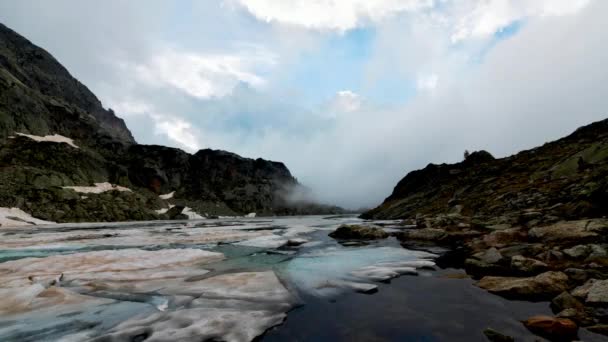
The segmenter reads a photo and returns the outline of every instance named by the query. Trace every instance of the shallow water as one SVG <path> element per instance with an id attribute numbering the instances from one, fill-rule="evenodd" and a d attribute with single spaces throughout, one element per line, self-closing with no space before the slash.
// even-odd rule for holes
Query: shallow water
<path id="1" fill-rule="evenodd" d="M 550 314 L 549 304 L 509 301 L 487 293 L 474 286 L 470 279 L 461 279 L 462 270 L 417 269 L 418 275 L 409 275 L 409 267 L 393 268 L 403 275 L 385 282 L 363 277 L 357 271 L 370 269 L 384 275 L 384 266 L 396 263 L 429 262 L 436 256 L 429 253 L 404 249 L 392 238 L 358 246 L 343 246 L 326 235 L 340 224 L 362 222 L 354 217 L 327 218 L 311 216 L 295 218 L 147 222 L 116 224 L 77 224 L 11 229 L 3 228 L 0 233 L 0 291 L 10 291 L 3 297 L 17 297 L 21 301 L 8 303 L 0 313 L 0 341 L 70 340 L 81 341 L 111 333 L 119 340 L 150 337 L 163 341 L 163 329 L 171 329 L 170 336 L 192 336 L 240 341 L 251 339 L 269 329 L 259 340 L 269 341 L 484 341 L 483 329 L 490 327 L 526 342 L 538 339 L 524 328 L 519 321 L 536 314 Z M 55 264 L 47 267 L 61 270 L 54 273 L 42 270 L 22 271 L 31 263 L 59 255 L 65 256 L 66 270 Z M 133 259 L 109 269 L 98 258 L 121 254 Z M 374 294 L 355 293 L 350 285 L 378 286 Z M 294 237 L 310 241 L 298 247 L 280 246 Z M 29 257 L 16 275 L 6 267 Z M 586 341 L 601 341 L 607 339 L 582 331 L 581 336 Z M 40 292 L 39 283 L 47 287 L 41 294 L 26 295 L 26 288 Z M 202 250 L 211 253 L 199 255 L 190 250 Z M 139 250 L 150 251 L 138 260 Z M 94 260 L 80 260 L 87 255 L 95 255 Z M 189 252 L 191 259 L 179 259 Z M 177 322 L 167 327 L 164 321 Z M 381 222 L 391 229 L 391 222 Z"/>

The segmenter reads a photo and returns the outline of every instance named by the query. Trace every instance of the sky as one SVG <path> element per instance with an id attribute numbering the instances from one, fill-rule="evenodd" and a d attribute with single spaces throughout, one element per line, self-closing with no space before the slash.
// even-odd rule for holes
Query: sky
<path id="1" fill-rule="evenodd" d="M 378 205 L 407 173 L 431 163 L 459 162 L 464 152 L 484 149 L 500 158 L 567 135 L 580 126 L 608 117 L 608 0 L 131 0 L 82 1 L 78 0 L 21 0 L 0 2 L 0 21 L 51 53 L 98 96 L 106 108 L 112 108 L 125 121 L 139 143 L 173 146 L 192 152 L 202 148 L 225 149 L 247 157 L 283 161 L 298 180 L 312 189 L 317 200 L 352 208 Z"/>

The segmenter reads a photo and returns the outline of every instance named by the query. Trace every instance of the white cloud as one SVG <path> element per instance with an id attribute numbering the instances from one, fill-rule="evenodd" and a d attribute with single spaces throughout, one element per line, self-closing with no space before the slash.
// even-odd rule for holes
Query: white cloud
<path id="1" fill-rule="evenodd" d="M 259 88 L 266 84 L 266 80 L 261 76 L 257 74 L 257 70 L 263 70 L 276 64 L 276 56 L 271 53 L 260 48 L 253 49 L 249 47 L 234 54 L 200 54 L 189 52 L 180 52 L 168 49 L 160 51 L 146 62 L 133 66 L 127 64 L 125 68 L 132 68 L 139 79 L 150 87 L 167 86 L 177 89 L 191 96 L 199 98 L 223 97 L 231 93 L 235 86 L 240 83 L 244 83 L 250 86 Z"/>
<path id="2" fill-rule="evenodd" d="M 197 137 L 197 134 L 191 123 L 179 118 L 156 115 L 151 115 L 155 122 L 155 130 L 156 134 L 161 134 L 166 136 L 171 140 L 191 152 L 198 150 L 201 147 Z"/>
<path id="3" fill-rule="evenodd" d="M 326 112 L 333 116 L 339 113 L 347 113 L 359 110 L 361 108 L 362 102 L 361 97 L 357 94 L 349 90 L 341 90 L 343 91 L 338 91 L 329 103 Z"/>
<path id="4" fill-rule="evenodd" d="M 419 76 L 417 80 L 417 88 L 421 90 L 431 90 L 431 91 L 437 87 L 438 81 L 439 80 L 438 75 L 434 74 L 430 74 L 430 75 Z"/>
<path id="5" fill-rule="evenodd" d="M 574 13 L 585 7 L 591 0 L 475 0 L 465 1 L 457 2 L 453 8 L 451 13 L 454 23 L 452 38 L 454 42 L 470 38 L 483 38 L 491 35 L 510 25 L 512 23 L 530 17 L 562 16 Z"/>
<path id="6" fill-rule="evenodd" d="M 451 33 L 452 41 L 456 42 L 471 38 L 486 38 L 515 22 L 530 17 L 559 16 L 574 13 L 585 7 L 592 0 L 285 0 L 281 1 L 269 0 L 231 0 L 245 8 L 259 20 L 303 27 L 308 29 L 345 31 L 359 27 L 377 24 L 393 16 L 403 13 L 415 13 L 428 16 L 436 25 L 448 26 Z"/>
<path id="7" fill-rule="evenodd" d="M 287 1 L 265 0 L 233 0 L 243 6 L 252 14 L 261 20 L 268 22 L 276 22 L 304 27 L 312 29 L 324 29 L 344 31 L 372 22 L 376 22 L 401 12 L 418 10 L 431 7 L 435 0 L 295 0 Z"/>

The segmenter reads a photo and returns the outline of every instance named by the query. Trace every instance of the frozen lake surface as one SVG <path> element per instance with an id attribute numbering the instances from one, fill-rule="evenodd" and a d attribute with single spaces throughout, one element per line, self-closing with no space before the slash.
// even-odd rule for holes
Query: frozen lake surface
<path id="1" fill-rule="evenodd" d="M 68 224 L 0 229 L 0 341 L 249 341 L 258 338 L 267 341 L 484 341 L 483 330 L 490 327 L 524 341 L 536 340 L 518 321 L 532 315 L 550 313 L 548 304 L 508 301 L 479 290 L 460 270 L 440 269 L 434 265 L 436 254 L 405 249 L 393 238 L 361 244 L 341 244 L 326 235 L 342 224 L 363 222 L 356 217 L 305 217 L 142 222 L 98 224 Z M 399 228 L 391 222 L 381 222 L 388 231 Z M 592 342 L 596 336 L 580 336 Z"/>

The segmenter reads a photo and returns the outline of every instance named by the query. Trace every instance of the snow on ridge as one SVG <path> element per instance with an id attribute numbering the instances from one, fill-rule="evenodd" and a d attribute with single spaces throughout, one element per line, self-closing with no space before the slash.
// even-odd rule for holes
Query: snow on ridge
<path id="1" fill-rule="evenodd" d="M 66 186 L 62 188 L 67 189 L 71 189 L 79 193 L 95 193 L 97 194 L 105 192 L 114 190 L 122 192 L 126 191 L 127 192 L 132 192 L 132 190 L 128 188 L 117 185 L 113 185 L 107 182 L 102 183 L 95 183 L 95 186 Z"/>
<path id="2" fill-rule="evenodd" d="M 29 214 L 18 208 L 14 208 L 0 207 L 0 227 L 7 227 L 11 226 L 14 227 L 21 226 L 38 225 L 51 224 L 55 224 L 55 222 L 47 221 L 39 219 L 33 217 Z"/>
<path id="3" fill-rule="evenodd" d="M 16 133 L 16 135 L 23 136 L 29 138 L 38 142 L 42 142 L 44 141 L 46 142 L 65 143 L 73 147 L 78 149 L 79 148 L 76 144 L 75 146 L 73 139 L 60 135 L 56 134 L 52 135 L 41 136 L 33 135 L 22 133 Z"/>
<path id="4" fill-rule="evenodd" d="M 174 197 L 175 191 L 171 192 L 167 194 L 165 194 L 159 195 L 159 198 L 165 200 L 170 199 Z"/>

